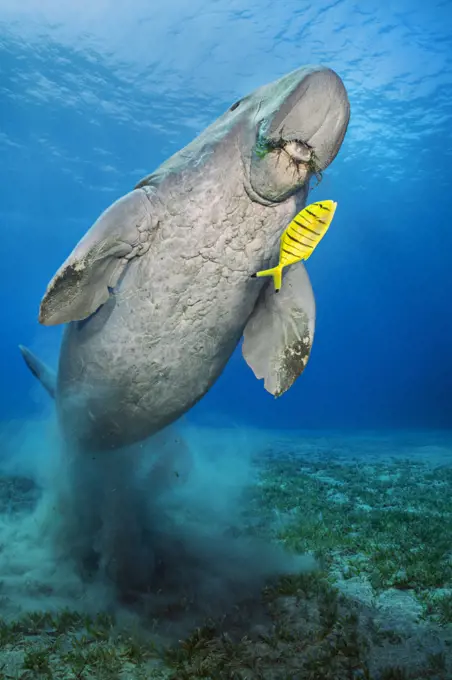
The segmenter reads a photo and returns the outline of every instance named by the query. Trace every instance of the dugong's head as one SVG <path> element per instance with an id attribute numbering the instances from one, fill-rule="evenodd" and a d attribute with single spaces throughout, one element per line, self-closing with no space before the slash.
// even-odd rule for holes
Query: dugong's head
<path id="1" fill-rule="evenodd" d="M 316 67 L 303 67 L 259 89 L 233 104 L 223 118 L 240 136 L 246 189 L 252 200 L 267 204 L 283 201 L 303 187 L 313 174 L 318 175 L 330 164 L 337 154 L 344 138 L 350 117 L 350 106 L 343 82 L 335 72 L 328 68 Z"/>

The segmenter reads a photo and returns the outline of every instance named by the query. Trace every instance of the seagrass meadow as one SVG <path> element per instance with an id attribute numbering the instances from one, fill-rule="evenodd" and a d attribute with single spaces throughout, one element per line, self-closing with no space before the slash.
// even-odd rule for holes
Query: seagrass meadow
<path id="1" fill-rule="evenodd" d="M 240 512 L 232 525 L 223 528 L 241 539 L 258 536 L 283 545 L 292 553 L 312 556 L 316 563 L 268 580 L 258 595 L 242 597 L 228 613 L 204 618 L 189 615 L 194 606 L 189 594 L 158 608 L 141 603 L 139 614 L 110 608 L 86 613 L 86 604 L 54 607 L 51 584 L 34 583 L 34 589 L 47 588 L 51 609 L 43 598 L 41 608 L 17 610 L 18 593 L 2 579 L 2 606 L 10 612 L 0 623 L 1 678 L 97 678 L 216 679 L 383 680 L 446 680 L 452 676 L 452 466 L 450 462 L 451 439 L 443 433 L 373 433 L 350 436 L 327 434 L 288 436 L 285 432 L 258 438 L 252 458 L 253 480 L 241 489 Z M 13 515 L 17 524 L 36 511 L 42 492 L 33 478 L 3 473 L 0 486 L 3 531 Z M 179 639 L 172 627 L 181 615 L 190 622 Z M 3 574 L 8 569 L 3 555 Z"/>

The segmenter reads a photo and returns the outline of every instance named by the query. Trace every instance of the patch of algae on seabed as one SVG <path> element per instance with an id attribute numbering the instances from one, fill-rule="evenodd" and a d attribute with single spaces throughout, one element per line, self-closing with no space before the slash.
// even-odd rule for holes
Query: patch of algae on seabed
<path id="1" fill-rule="evenodd" d="M 251 627 L 245 609 L 229 622 L 207 621 L 174 647 L 120 629 L 111 617 L 101 613 L 93 619 L 67 610 L 54 615 L 41 612 L 27 614 L 15 621 L 0 622 L 0 678 L 110 679 L 213 680 L 348 680 L 450 680 L 452 676 L 452 466 L 432 465 L 418 457 L 353 456 L 341 444 L 323 441 L 270 448 L 259 457 L 260 481 L 253 491 L 248 530 L 285 543 L 291 551 L 314 554 L 320 565 L 319 571 L 309 574 L 287 576 L 265 587 L 260 604 L 268 611 L 268 624 Z"/>

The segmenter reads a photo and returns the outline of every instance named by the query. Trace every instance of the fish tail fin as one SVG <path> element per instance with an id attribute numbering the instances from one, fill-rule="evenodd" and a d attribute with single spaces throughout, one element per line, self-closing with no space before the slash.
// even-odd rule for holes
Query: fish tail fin
<path id="1" fill-rule="evenodd" d="M 277 293 L 280 289 L 282 284 L 282 271 L 283 267 L 280 265 L 267 270 L 260 271 L 253 275 L 253 277 L 259 277 L 272 276 L 274 281 L 275 290 Z"/>

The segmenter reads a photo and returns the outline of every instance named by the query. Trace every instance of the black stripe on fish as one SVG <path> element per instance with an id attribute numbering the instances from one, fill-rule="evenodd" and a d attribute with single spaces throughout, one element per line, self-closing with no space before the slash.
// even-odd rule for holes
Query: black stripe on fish
<path id="1" fill-rule="evenodd" d="M 290 246 L 284 245 L 282 249 L 282 252 L 288 254 L 298 257 L 300 257 L 301 260 L 303 256 L 303 255 L 296 252 L 292 252 L 292 250 L 290 250 Z M 308 249 L 313 250 L 315 246 L 312 246 L 308 244 L 303 244 L 303 249 Z"/>
<path id="2" fill-rule="evenodd" d="M 299 254 L 301 253 L 296 252 L 294 252 L 289 248 L 291 247 L 284 246 L 282 250 L 282 252 L 283 254 L 298 258 L 302 259 L 300 258 L 303 256 Z"/>
<path id="3" fill-rule="evenodd" d="M 317 236 L 320 236 L 320 233 L 312 229 L 305 225 L 298 222 L 294 219 L 293 222 L 302 228 L 302 229 L 314 234 Z"/>
<path id="4" fill-rule="evenodd" d="M 296 245 L 300 245 L 303 246 L 303 244 L 301 240 L 297 239 L 294 238 L 291 234 L 287 232 L 286 235 L 286 239 L 287 239 Z M 303 235 L 303 237 L 301 238 L 307 239 L 314 242 L 315 244 L 315 239 L 311 239 L 307 236 Z"/>
<path id="5" fill-rule="evenodd" d="M 310 238 L 306 236 L 302 236 L 304 240 L 296 240 L 292 238 L 288 233 L 286 236 L 286 242 L 289 242 L 290 245 L 295 244 L 291 247 L 295 247 L 303 249 L 307 244 L 306 241 L 311 242 L 315 245 L 316 245 L 316 240 L 312 239 L 308 239 Z"/>

